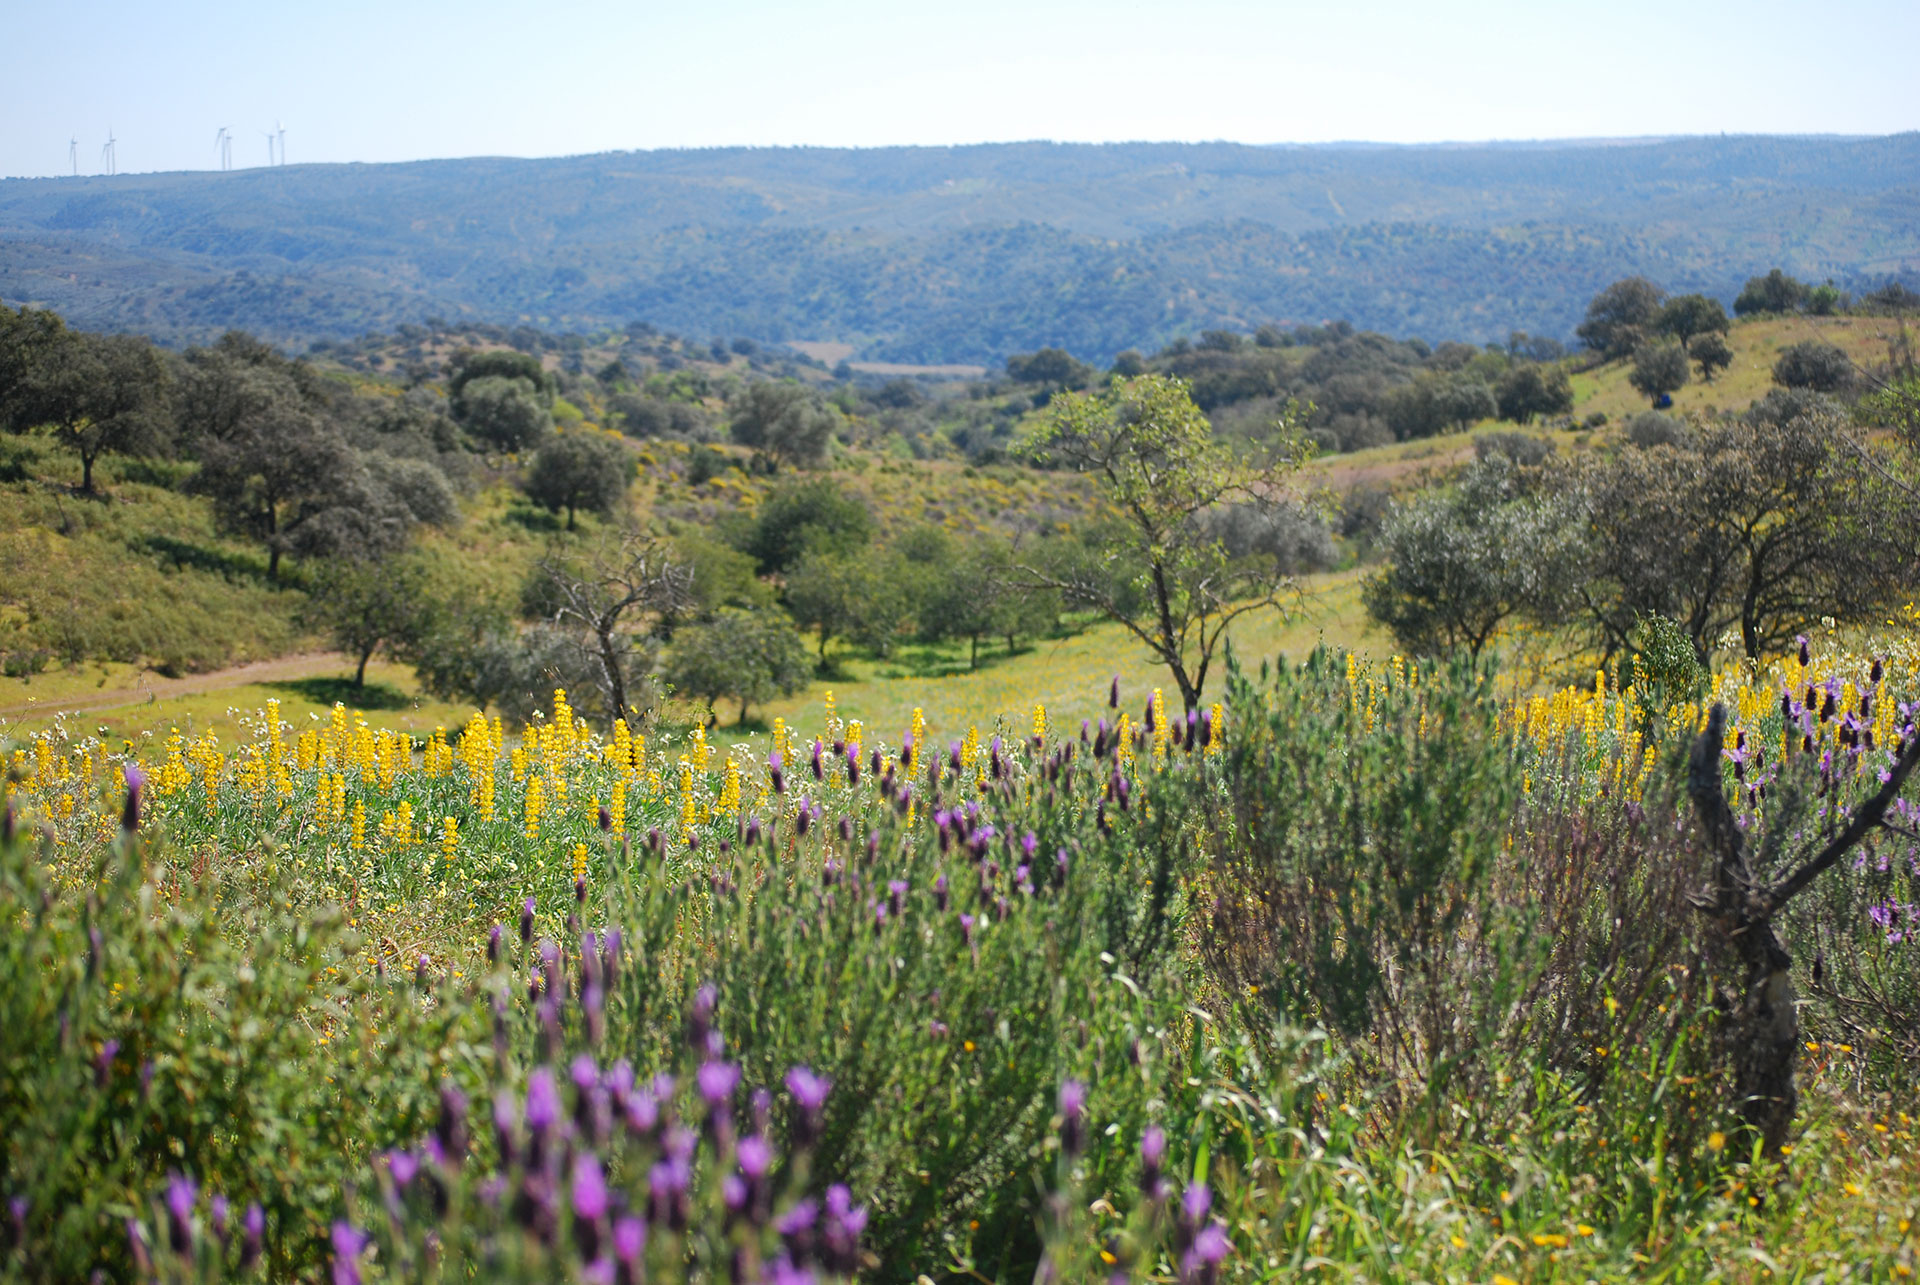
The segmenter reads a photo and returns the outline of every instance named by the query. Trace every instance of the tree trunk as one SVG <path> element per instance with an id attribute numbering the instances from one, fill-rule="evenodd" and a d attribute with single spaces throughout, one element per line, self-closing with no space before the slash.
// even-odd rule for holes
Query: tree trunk
<path id="1" fill-rule="evenodd" d="M 1713 883 L 1697 903 L 1712 925 L 1716 938 L 1715 962 L 1722 971 L 1721 997 L 1724 1007 L 1717 1040 L 1722 1061 L 1732 1072 L 1735 1111 L 1760 1138 L 1766 1157 L 1780 1159 L 1797 1109 L 1795 1071 L 1799 1042 L 1797 999 L 1791 977 L 1791 959 L 1771 923 L 1775 907 L 1766 887 L 1757 883 L 1747 860 L 1743 836 L 1725 796 L 1721 765 L 1726 717 L 1725 707 L 1715 704 L 1691 754 L 1688 789 L 1714 858 Z"/>
<path id="2" fill-rule="evenodd" d="M 576 524 L 575 507 L 570 502 L 567 506 L 567 519 L 566 530 L 573 533 L 576 529 Z"/>
<path id="3" fill-rule="evenodd" d="M 94 494 L 94 488 L 92 474 L 95 455 L 82 451 L 81 456 L 83 468 L 83 478 L 82 493 L 90 495 Z"/>
<path id="4" fill-rule="evenodd" d="M 359 689 L 364 687 L 366 669 L 375 648 L 365 648 L 360 653 L 354 681 L 354 688 Z"/>
<path id="5" fill-rule="evenodd" d="M 740 709 L 738 723 L 744 725 L 748 716 L 748 700 L 743 697 Z"/>
<path id="6" fill-rule="evenodd" d="M 975 634 L 970 638 L 970 671 L 977 670 L 978 660 L 979 635 Z"/>

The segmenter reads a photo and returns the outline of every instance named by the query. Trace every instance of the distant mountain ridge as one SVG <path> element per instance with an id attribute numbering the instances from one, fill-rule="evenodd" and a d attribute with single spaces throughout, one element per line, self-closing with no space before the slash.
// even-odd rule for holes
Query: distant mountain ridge
<path id="1" fill-rule="evenodd" d="M 1863 139 L 1744 136 L 1557 145 L 1322 146 L 1027 143 L 948 148 L 687 150 L 520 160 L 496 158 L 0 182 L 0 297 L 56 307 L 82 325 L 129 328 L 186 341 L 238 324 L 291 343 L 439 316 L 584 329 L 639 320 L 698 335 L 849 340 L 872 358 L 982 362 L 1051 342 L 1093 358 L 1209 326 L 1344 317 L 1361 326 L 1438 338 L 1502 338 L 1510 327 L 1565 336 L 1598 286 L 1630 271 L 1729 298 L 1743 278 L 1770 266 L 1854 286 L 1920 270 L 1920 133 Z"/>

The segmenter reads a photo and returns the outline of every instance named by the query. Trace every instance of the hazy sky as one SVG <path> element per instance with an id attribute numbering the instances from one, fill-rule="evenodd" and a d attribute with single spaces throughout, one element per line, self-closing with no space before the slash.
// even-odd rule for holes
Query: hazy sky
<path id="1" fill-rule="evenodd" d="M 216 129 L 233 130 L 235 166 L 266 163 L 265 130 L 284 125 L 288 161 L 380 161 L 483 154 L 552 155 L 635 148 L 753 144 L 875 145 L 1016 140 L 1426 141 L 1730 132 L 1883 133 L 1920 128 L 1920 98 L 1902 64 L 1920 42 L 1917 0 L 1512 2 L 1236 3 L 1231 0 L 976 0 L 964 4 L 695 0 L 666 4 L 585 0 L 269 3 L 7 0 L 0 60 L 0 175 L 68 174 L 70 139 L 77 137 L 80 173 L 96 172 L 111 128 L 122 172 L 214 167 Z"/>

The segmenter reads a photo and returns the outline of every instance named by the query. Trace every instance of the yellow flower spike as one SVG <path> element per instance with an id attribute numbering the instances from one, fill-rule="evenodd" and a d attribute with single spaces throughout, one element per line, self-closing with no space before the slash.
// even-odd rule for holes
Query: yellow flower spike
<path id="1" fill-rule="evenodd" d="M 539 836 L 541 815 L 544 805 L 544 788 L 540 777 L 531 777 L 527 783 L 525 802 L 525 833 L 527 838 L 536 840 Z"/>
<path id="2" fill-rule="evenodd" d="M 573 877 L 576 882 L 584 881 L 587 873 L 589 850 L 585 842 L 579 842 L 574 845 L 572 853 L 572 861 Z"/>
<path id="3" fill-rule="evenodd" d="M 443 831 L 441 843 L 441 849 L 443 860 L 451 865 L 457 855 L 458 833 L 457 819 L 450 815 L 443 818 Z"/>

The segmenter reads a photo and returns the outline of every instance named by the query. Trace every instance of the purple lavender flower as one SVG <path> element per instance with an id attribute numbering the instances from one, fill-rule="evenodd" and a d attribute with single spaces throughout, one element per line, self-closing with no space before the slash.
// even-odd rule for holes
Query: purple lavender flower
<path id="1" fill-rule="evenodd" d="M 1069 1159 L 1076 1158 L 1083 1152 L 1085 1143 L 1085 1109 L 1087 1089 L 1084 1083 L 1069 1078 L 1061 1086 L 1058 1097 L 1059 1109 L 1062 1117 L 1061 1136 L 1062 1149 Z"/>
<path id="2" fill-rule="evenodd" d="M 971 946 L 973 942 L 973 931 L 976 921 L 972 915 L 963 912 L 959 917 L 959 922 L 962 934 L 963 943 Z"/>
<path id="3" fill-rule="evenodd" d="M 112 1068 L 120 1048 L 120 1042 L 116 1039 L 108 1038 L 102 1045 L 95 1059 L 96 1079 L 97 1087 L 103 1090 L 109 1085 Z"/>
<path id="4" fill-rule="evenodd" d="M 1151 1125 L 1143 1132 L 1141 1143 L 1141 1190 L 1150 1197 L 1156 1196 L 1160 1188 L 1162 1169 L 1166 1153 L 1166 1135 L 1159 1125 Z"/>
<path id="5" fill-rule="evenodd" d="M 561 1106 L 556 1083 L 552 1071 L 544 1066 L 533 1071 L 529 1078 L 526 1099 L 525 1118 L 529 1131 L 538 1137 L 545 1135 L 558 1124 L 561 1114 Z"/>
<path id="6" fill-rule="evenodd" d="M 1182 1196 L 1181 1209 L 1182 1215 L 1190 1227 L 1197 1228 L 1210 1210 L 1212 1197 L 1209 1187 L 1204 1183 L 1197 1182 L 1189 1184 Z"/>
<path id="7" fill-rule="evenodd" d="M 137 766 L 129 764 L 124 769 L 124 778 L 127 790 L 122 819 L 122 826 L 125 831 L 132 832 L 139 830 L 141 816 L 141 793 L 145 784 L 145 773 Z"/>
<path id="8" fill-rule="evenodd" d="M 572 1171 L 572 1204 L 577 1219 L 597 1220 L 605 1216 L 609 1208 L 610 1198 L 601 1163 L 592 1152 L 581 1152 L 575 1159 Z"/>
<path id="9" fill-rule="evenodd" d="M 262 1207 L 256 1202 L 249 1202 L 242 1218 L 242 1249 L 240 1264 L 242 1272 L 250 1268 L 261 1258 L 264 1247 L 265 1219 Z"/>
<path id="10" fill-rule="evenodd" d="M 334 1256 L 331 1272 L 332 1285 L 362 1285 L 362 1276 L 357 1262 L 369 1243 L 369 1238 L 345 1220 L 333 1223 L 330 1239 Z"/>
<path id="11" fill-rule="evenodd" d="M 419 1172 L 420 1160 L 409 1151 L 399 1149 L 389 1150 L 386 1158 L 389 1170 L 396 1188 L 404 1189 L 410 1185 Z"/>
<path id="12" fill-rule="evenodd" d="M 758 1180 L 766 1176 L 772 1165 L 775 1157 L 774 1148 L 765 1138 L 757 1134 L 752 1134 L 740 1140 L 736 1150 L 737 1159 L 742 1173 L 750 1180 Z"/>
<path id="13" fill-rule="evenodd" d="M 536 906 L 535 898 L 528 896 L 522 905 L 519 923 L 520 938 L 523 946 L 531 943 L 533 935 Z"/>
<path id="14" fill-rule="evenodd" d="M 209 1222 L 215 1236 L 224 1250 L 229 1242 L 231 1229 L 230 1224 L 230 1204 L 226 1196 L 217 1194 L 211 1197 L 209 1204 Z"/>
<path id="15" fill-rule="evenodd" d="M 912 736 L 910 732 L 902 735 L 900 754 L 900 762 L 903 768 L 910 770 L 913 763 L 914 745 Z"/>
<path id="16" fill-rule="evenodd" d="M 903 880 L 892 880 L 888 882 L 889 904 L 893 914 L 897 916 L 904 912 L 906 894 L 910 891 L 910 882 Z"/>
<path id="17" fill-rule="evenodd" d="M 796 1065 L 787 1072 L 785 1083 L 799 1110 L 799 1119 L 795 1122 L 794 1143 L 800 1147 L 812 1146 L 820 1136 L 824 1106 L 831 1088 L 831 1079 L 816 1074 L 805 1065 Z"/>
<path id="18" fill-rule="evenodd" d="M 741 1072 L 738 1065 L 722 1061 L 709 1061 L 702 1064 L 696 1073 L 696 1083 L 698 1091 L 710 1108 L 721 1109 L 728 1105 L 741 1077 Z"/>
<path id="19" fill-rule="evenodd" d="M 936 879 L 934 887 L 934 893 L 936 909 L 943 914 L 949 907 L 949 885 L 947 876 L 943 874 Z"/>
<path id="20" fill-rule="evenodd" d="M 615 1221 L 612 1236 L 613 1249 L 617 1264 L 616 1280 L 622 1285 L 638 1285 L 641 1257 L 644 1252 L 647 1234 L 645 1223 L 637 1217 L 625 1216 Z"/>
<path id="21" fill-rule="evenodd" d="M 1119 675 L 1115 674 L 1110 685 L 1109 702 L 1109 708 L 1117 708 L 1119 703 L 1120 691 Z"/>
<path id="22" fill-rule="evenodd" d="M 198 1190 L 195 1182 L 176 1171 L 170 1174 L 164 1195 L 164 1203 L 168 1213 L 169 1243 L 174 1252 L 184 1257 L 190 1256 L 192 1249 L 192 1213 L 197 1200 Z"/>

